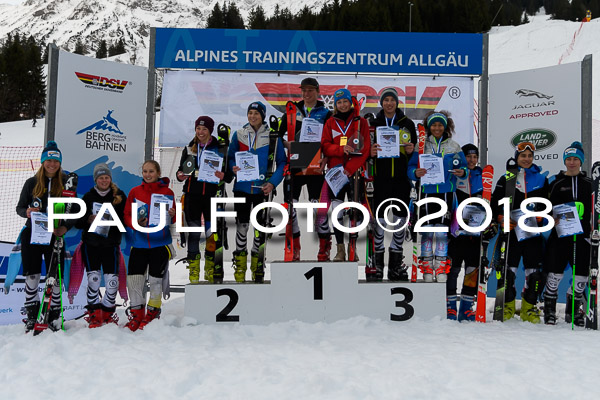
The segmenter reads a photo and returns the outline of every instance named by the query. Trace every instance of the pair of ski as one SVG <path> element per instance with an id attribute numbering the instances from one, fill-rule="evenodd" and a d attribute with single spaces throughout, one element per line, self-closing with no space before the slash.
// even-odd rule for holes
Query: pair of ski
<path id="1" fill-rule="evenodd" d="M 588 279 L 588 283 L 587 304 L 585 308 L 585 327 L 588 329 L 598 330 L 597 309 L 597 283 L 599 268 L 598 260 L 600 241 L 600 187 L 600 162 L 594 162 L 591 175 L 592 179 L 592 190 L 593 194 L 592 203 L 592 212 L 591 250 L 590 269 Z"/>
<path id="2" fill-rule="evenodd" d="M 410 222 L 409 224 L 411 228 L 410 234 L 413 245 L 413 259 L 411 271 L 411 282 L 417 282 L 417 271 L 419 263 L 418 254 L 418 249 L 419 245 L 418 240 L 418 234 L 415 229 L 418 218 L 418 208 L 416 204 L 421 198 L 422 191 L 420 185 L 420 180 L 415 184 L 416 198 L 417 202 L 413 202 L 412 212 L 410 216 Z M 419 123 L 417 127 L 418 133 L 418 156 L 424 154 L 426 137 L 426 130 L 424 124 Z M 420 167 L 420 162 L 418 162 L 417 167 Z"/>
<path id="3" fill-rule="evenodd" d="M 279 138 L 279 121 L 277 117 L 271 116 L 269 120 L 270 133 L 269 134 L 269 142 L 267 166 L 265 182 L 269 182 L 276 169 L 276 164 L 275 160 L 277 153 L 277 146 Z M 266 250 L 267 242 L 271 235 L 264 232 L 261 232 L 255 229 L 255 234 L 259 244 L 256 267 L 254 274 L 254 283 L 264 283 L 264 278 L 266 263 Z M 265 227 L 271 226 L 272 222 L 270 216 L 270 207 L 262 209 L 261 215 L 261 225 Z M 266 201 L 271 202 L 275 194 L 275 186 L 272 191 L 266 196 Z M 291 221 L 291 214 L 290 219 L 286 228 L 286 234 Z M 293 242 L 290 249 L 293 251 Z M 291 207 L 287 209 L 291 213 Z M 291 177 L 286 177 L 286 179 L 291 179 Z M 287 243 L 287 234 L 286 241 Z"/>
<path id="4" fill-rule="evenodd" d="M 33 335 L 36 336 L 49 328 L 53 330 L 64 329 L 64 319 L 62 301 L 62 273 L 61 256 L 63 252 L 64 244 L 64 236 L 57 236 L 54 241 L 52 253 L 50 261 L 47 263 L 45 285 L 42 295 L 42 299 L 36 320 L 33 329 Z M 49 321 L 52 296 L 55 287 L 59 287 L 61 299 L 60 303 L 60 328 L 56 326 L 50 326 L 51 321 Z M 76 197 L 76 191 L 78 180 L 78 175 L 70 172 L 64 184 L 64 189 L 62 192 L 62 197 Z M 69 213 L 71 208 L 72 203 L 68 203 L 66 206 L 62 203 L 57 203 L 54 207 L 54 213 Z M 59 220 L 55 220 L 54 228 L 58 228 L 59 224 Z M 37 207 L 41 206 L 41 202 L 38 199 L 39 205 L 33 203 L 32 206 Z"/>
<path id="5" fill-rule="evenodd" d="M 354 146 L 357 152 L 362 150 L 364 146 L 361 134 L 360 112 L 364 98 L 359 101 L 353 96 L 352 101 L 355 113 L 355 116 L 351 123 L 356 123 L 357 127 L 356 132 L 348 139 L 348 143 Z M 360 167 L 354 174 L 351 189 L 351 193 L 352 201 L 356 203 L 360 203 L 363 196 L 360 183 L 363 174 Z M 348 257 L 348 261 L 357 261 L 357 256 L 356 247 L 358 239 L 358 233 L 349 233 Z M 350 228 L 356 227 L 358 223 L 358 215 L 359 211 L 354 208 L 349 209 L 350 223 Z M 369 227 L 367 234 L 367 253 L 370 248 L 374 250 L 374 236 Z M 367 254 L 367 266 L 374 261 L 374 252 L 372 256 Z"/>

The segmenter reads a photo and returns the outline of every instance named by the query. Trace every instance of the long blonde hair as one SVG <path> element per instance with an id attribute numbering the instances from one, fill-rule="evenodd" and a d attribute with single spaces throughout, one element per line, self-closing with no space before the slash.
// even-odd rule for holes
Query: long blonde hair
<path id="1" fill-rule="evenodd" d="M 36 184 L 33 190 L 33 197 L 43 197 L 47 191 L 45 171 L 42 164 L 35 175 L 36 179 Z M 53 182 L 51 186 L 51 192 L 49 195 L 52 197 L 61 197 L 64 188 L 63 181 L 63 171 L 61 166 L 55 174 L 56 179 L 53 179 Z"/>
<path id="2" fill-rule="evenodd" d="M 113 199 L 112 203 L 113 205 L 117 205 L 120 204 L 123 199 L 122 196 L 117 194 L 119 190 L 118 186 L 113 182 L 112 183 L 112 178 L 111 181 L 111 185 L 110 185 L 113 195 Z"/>

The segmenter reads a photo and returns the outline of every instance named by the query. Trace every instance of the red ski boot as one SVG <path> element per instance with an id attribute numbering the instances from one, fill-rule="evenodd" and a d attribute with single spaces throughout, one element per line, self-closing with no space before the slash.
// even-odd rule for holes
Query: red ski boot
<path id="1" fill-rule="evenodd" d="M 140 329 L 140 326 L 145 317 L 145 306 L 141 306 L 138 308 L 131 308 L 131 307 L 126 310 L 126 314 L 129 318 L 129 322 L 124 326 L 133 331 Z"/>

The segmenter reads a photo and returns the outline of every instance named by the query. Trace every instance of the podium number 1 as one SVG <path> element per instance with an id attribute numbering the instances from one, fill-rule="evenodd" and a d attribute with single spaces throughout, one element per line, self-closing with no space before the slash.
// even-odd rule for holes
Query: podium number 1
<path id="1" fill-rule="evenodd" d="M 314 278 L 313 289 L 314 297 L 313 295 L 314 300 L 323 300 L 323 274 L 322 267 L 315 267 L 310 270 L 304 274 L 304 275 L 307 280 Z"/>

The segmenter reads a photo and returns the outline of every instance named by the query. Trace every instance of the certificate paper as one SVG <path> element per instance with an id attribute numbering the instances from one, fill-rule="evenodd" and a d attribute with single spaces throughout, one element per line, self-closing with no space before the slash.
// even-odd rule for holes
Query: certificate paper
<path id="1" fill-rule="evenodd" d="M 462 217 L 464 222 L 470 227 L 479 227 L 485 222 L 486 213 L 484 209 L 475 205 L 468 205 L 464 207 Z M 459 229 L 458 232 L 459 235 L 469 235 L 476 236 L 480 235 L 480 232 L 470 232 L 463 229 Z"/>
<path id="2" fill-rule="evenodd" d="M 104 237 L 107 237 L 109 232 L 110 226 L 97 226 L 97 227 L 93 233 L 100 235 Z M 92 213 L 95 217 L 97 215 L 102 205 L 101 203 L 94 202 L 93 205 L 92 209 Z M 113 219 L 112 218 L 109 212 L 105 212 L 101 219 L 106 221 L 110 221 Z"/>
<path id="3" fill-rule="evenodd" d="M 31 216 L 32 230 L 30 243 L 33 244 L 45 245 L 49 245 L 53 234 L 48 230 L 48 221 L 47 214 L 39 212 L 31 212 L 30 215 Z"/>
<path id="4" fill-rule="evenodd" d="M 241 169 L 237 173 L 237 182 L 251 181 L 255 181 L 260 179 L 259 168 L 258 155 L 245 151 L 235 153 L 235 158 L 236 166 L 239 166 Z"/>
<path id="5" fill-rule="evenodd" d="M 341 189 L 348 183 L 349 179 L 344 173 L 343 168 L 341 164 L 337 166 L 329 169 L 325 175 L 325 179 L 333 193 L 337 196 Z"/>
<path id="6" fill-rule="evenodd" d="M 430 185 L 445 184 L 443 164 L 443 158 L 432 154 L 420 154 L 419 157 L 420 168 L 423 168 L 427 170 L 427 173 L 420 178 L 422 185 Z"/>
<path id="7" fill-rule="evenodd" d="M 577 209 L 573 202 L 559 205 L 553 207 L 553 217 L 557 220 L 555 225 L 556 231 L 559 237 L 565 237 L 583 233 L 583 229 L 579 217 Z"/>
<path id="8" fill-rule="evenodd" d="M 377 153 L 377 158 L 395 158 L 399 157 L 400 153 L 399 149 L 400 147 L 399 139 L 400 141 L 399 131 L 394 129 L 390 127 L 377 127 L 376 132 L 377 138 L 376 136 L 377 143 L 380 147 L 380 149 Z"/>
<path id="9" fill-rule="evenodd" d="M 200 165 L 197 180 L 206 182 L 210 183 L 214 183 L 218 184 L 221 180 L 216 176 L 214 172 L 221 171 L 223 162 L 223 157 L 216 153 L 212 151 L 208 151 L 204 150 L 200 159 Z"/>
<path id="10" fill-rule="evenodd" d="M 321 142 L 322 133 L 323 125 L 316 120 L 312 118 L 304 118 L 302 121 L 302 125 L 300 133 L 300 142 Z"/>
<path id="11" fill-rule="evenodd" d="M 171 207 L 172 209 L 173 200 L 172 196 L 154 193 L 151 197 L 151 203 L 149 217 L 148 226 L 157 226 L 160 222 L 160 204 L 166 204 L 167 207 L 163 206 L 165 214 Z M 168 222 L 168 215 L 167 220 Z"/>
<path id="12" fill-rule="evenodd" d="M 530 238 L 535 237 L 540 235 L 540 233 L 527 232 L 520 228 L 517 223 L 514 229 L 515 229 L 515 233 L 519 242 Z M 510 217 L 513 220 L 518 222 L 519 219 L 524 213 L 519 209 L 515 210 L 512 210 Z M 525 225 L 529 227 L 538 227 L 537 222 L 535 217 L 530 217 L 525 219 Z"/>

